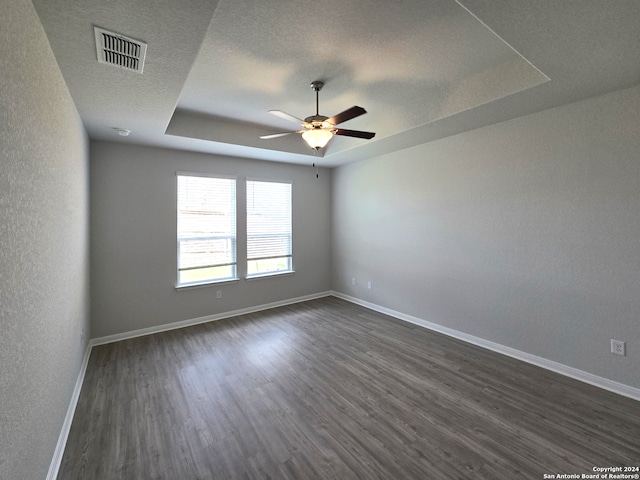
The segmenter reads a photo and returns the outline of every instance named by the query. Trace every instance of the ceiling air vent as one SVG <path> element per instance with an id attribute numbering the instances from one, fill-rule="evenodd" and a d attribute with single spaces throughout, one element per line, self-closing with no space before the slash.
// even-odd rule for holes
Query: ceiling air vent
<path id="1" fill-rule="evenodd" d="M 98 62 L 116 66 L 129 70 L 142 73 L 146 52 L 147 44 L 143 42 L 112 32 L 94 26 L 94 30 Z"/>

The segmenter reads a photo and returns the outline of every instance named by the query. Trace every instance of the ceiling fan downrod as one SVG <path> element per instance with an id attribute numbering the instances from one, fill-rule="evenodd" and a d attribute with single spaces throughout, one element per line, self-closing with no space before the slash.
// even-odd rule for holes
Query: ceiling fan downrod
<path id="1" fill-rule="evenodd" d="M 324 82 L 320 81 L 313 81 L 310 86 L 311 86 L 316 93 L 316 116 L 319 116 L 319 91 L 323 88 L 324 84 Z"/>

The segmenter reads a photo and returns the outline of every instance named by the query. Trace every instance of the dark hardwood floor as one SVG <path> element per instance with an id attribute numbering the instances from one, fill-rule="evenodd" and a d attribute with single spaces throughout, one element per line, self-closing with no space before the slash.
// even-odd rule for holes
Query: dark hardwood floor
<path id="1" fill-rule="evenodd" d="M 640 466 L 640 403 L 536 367 L 330 297 L 93 348 L 58 479 L 176 479 L 543 479 L 545 474 L 594 474 L 593 467 Z"/>

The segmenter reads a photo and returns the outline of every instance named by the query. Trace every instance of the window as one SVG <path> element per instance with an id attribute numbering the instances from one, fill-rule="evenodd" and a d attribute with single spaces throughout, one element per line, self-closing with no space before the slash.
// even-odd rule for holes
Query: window
<path id="1" fill-rule="evenodd" d="M 292 183 L 280 183 L 268 181 L 261 181 L 247 180 L 246 188 L 247 230 L 247 277 L 281 273 L 292 272 Z"/>
<path id="2" fill-rule="evenodd" d="M 178 286 L 185 286 L 237 279 L 236 260 L 236 178 L 213 177 L 178 173 L 177 177 L 178 219 Z"/>

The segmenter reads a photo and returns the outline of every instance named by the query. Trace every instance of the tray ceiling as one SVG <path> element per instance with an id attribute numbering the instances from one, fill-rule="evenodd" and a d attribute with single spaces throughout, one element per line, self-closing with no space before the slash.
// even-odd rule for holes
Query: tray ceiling
<path id="1" fill-rule="evenodd" d="M 344 128 L 377 132 L 372 141 L 336 136 L 322 153 L 321 165 L 334 166 L 392 151 L 638 83 L 640 76 L 637 22 L 640 18 L 639 2 L 587 0 L 577 2 L 508 0 L 449 0 L 359 1 L 330 4 L 314 1 L 249 0 L 191 1 L 187 2 L 118 0 L 107 4 L 98 0 L 34 0 L 35 5 L 75 103 L 91 138 L 296 163 L 312 163 L 315 155 L 298 135 L 263 141 L 258 136 L 298 128 L 266 112 L 276 108 L 302 118 L 315 113 L 315 97 L 309 83 L 317 79 L 326 82 L 320 94 L 320 114 L 330 116 L 358 104 L 369 112 L 340 126 Z M 143 75 L 97 63 L 93 36 L 94 25 L 146 42 L 148 46 Z M 130 137 L 118 137 L 115 127 L 132 130 Z"/>

